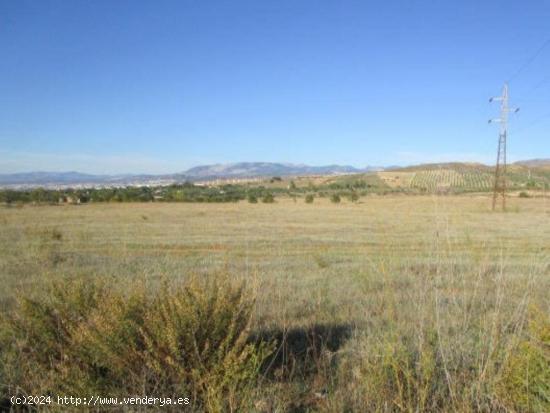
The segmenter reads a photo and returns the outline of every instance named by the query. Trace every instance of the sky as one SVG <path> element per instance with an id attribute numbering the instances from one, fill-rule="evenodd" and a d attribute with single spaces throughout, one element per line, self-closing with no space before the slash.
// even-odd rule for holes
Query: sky
<path id="1" fill-rule="evenodd" d="M 495 162 L 499 126 L 486 123 L 489 118 L 498 117 L 499 106 L 487 100 L 501 92 L 504 82 L 509 81 L 511 104 L 522 109 L 510 118 L 508 156 L 512 160 L 550 157 L 550 0 L 376 1 L 319 0 L 141 1 L 52 1 L 0 0 L 0 173 L 74 170 L 91 173 L 173 173 L 201 164 L 253 161 L 303 163 L 313 165 L 344 164 L 362 167 L 369 165 L 405 165 L 425 162 L 460 161 Z"/>

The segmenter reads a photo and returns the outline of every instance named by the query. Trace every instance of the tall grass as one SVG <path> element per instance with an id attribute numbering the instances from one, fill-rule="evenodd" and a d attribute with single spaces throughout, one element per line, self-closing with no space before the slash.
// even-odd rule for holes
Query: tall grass
<path id="1" fill-rule="evenodd" d="M 382 283 L 372 303 L 366 306 L 365 325 L 355 340 L 349 342 L 340 352 L 335 382 L 325 409 L 329 411 L 418 412 L 492 412 L 496 411 L 541 412 L 550 411 L 550 318 L 538 305 L 529 304 L 533 285 L 520 288 L 518 280 L 499 269 L 490 270 L 459 267 L 454 270 L 440 264 L 433 269 L 434 276 L 424 272 L 416 277 L 412 274 L 406 293 L 395 288 L 395 279 Z M 529 285 L 529 278 L 523 278 Z M 516 294 L 522 295 L 518 301 Z"/>

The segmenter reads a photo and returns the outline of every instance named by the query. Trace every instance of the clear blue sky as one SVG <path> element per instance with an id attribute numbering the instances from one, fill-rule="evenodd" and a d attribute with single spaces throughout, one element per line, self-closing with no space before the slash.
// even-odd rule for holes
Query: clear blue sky
<path id="1" fill-rule="evenodd" d="M 366 166 L 452 160 L 494 162 L 498 130 L 486 120 L 498 115 L 498 105 L 488 103 L 488 98 L 499 93 L 504 81 L 510 78 L 511 100 L 522 108 L 510 123 L 509 158 L 550 157 L 550 44 L 520 74 L 514 75 L 550 37 L 550 1 L 321 1 L 317 0 L 185 1 L 42 1 L 0 0 L 0 173 L 34 170 L 76 170 L 99 173 L 180 171 L 197 164 L 244 161 L 279 161 L 317 165 L 333 163 Z"/>

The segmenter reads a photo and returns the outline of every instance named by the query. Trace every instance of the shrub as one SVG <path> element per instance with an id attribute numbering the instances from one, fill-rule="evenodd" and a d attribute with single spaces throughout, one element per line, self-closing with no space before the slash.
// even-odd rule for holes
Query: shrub
<path id="1" fill-rule="evenodd" d="M 357 202 L 359 199 L 359 194 L 357 192 L 353 191 L 350 195 L 349 198 L 351 202 Z"/>
<path id="2" fill-rule="evenodd" d="M 501 376 L 497 385 L 497 394 L 501 403 L 511 411 L 550 411 L 550 354 L 550 321 L 547 315 L 539 310 L 533 310 L 528 327 L 527 335 L 519 343 L 506 360 L 501 371 Z"/>
<path id="3" fill-rule="evenodd" d="M 40 394 L 100 394 L 114 396 L 153 394 L 160 396 L 182 395 L 189 398 L 195 410 L 212 412 L 231 411 L 250 411 L 252 396 L 261 364 L 273 349 L 268 343 L 248 343 L 250 323 L 254 301 L 243 287 L 227 281 L 215 281 L 208 283 L 190 282 L 183 285 L 165 284 L 152 293 L 143 282 L 133 283 L 131 292 L 95 280 L 91 281 L 68 281 L 53 284 L 40 299 L 21 298 L 13 312 L 3 318 L 0 330 L 2 364 L 4 369 L 2 380 L 14 386 L 6 392 L 13 395 L 18 388 Z"/>
<path id="4" fill-rule="evenodd" d="M 522 190 L 519 194 L 519 197 L 522 198 L 530 198 L 530 196 L 527 192 L 523 191 Z"/>
<path id="5" fill-rule="evenodd" d="M 341 199 L 339 195 L 337 194 L 333 194 L 330 199 L 332 201 L 330 202 L 336 203 L 340 203 Z"/>
<path id="6" fill-rule="evenodd" d="M 262 202 L 265 203 L 273 203 L 274 201 L 274 197 L 272 193 L 268 192 L 262 198 Z"/>
<path id="7" fill-rule="evenodd" d="M 307 194 L 305 198 L 305 202 L 309 204 L 313 203 L 314 201 L 314 195 L 312 194 Z"/>
<path id="8" fill-rule="evenodd" d="M 258 200 L 256 196 L 252 194 L 249 194 L 248 197 L 248 202 L 254 204 L 258 202 Z"/>

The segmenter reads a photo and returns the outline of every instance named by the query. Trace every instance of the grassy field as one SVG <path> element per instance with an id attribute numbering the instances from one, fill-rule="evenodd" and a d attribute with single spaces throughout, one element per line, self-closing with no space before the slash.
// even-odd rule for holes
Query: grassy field
<path id="1" fill-rule="evenodd" d="M 369 196 L 356 203 L 331 204 L 327 199 L 316 199 L 313 204 L 279 198 L 275 204 L 232 203 L 228 204 L 92 204 L 76 206 L 29 206 L 0 208 L 0 302 L 3 313 L 9 313 L 22 295 L 40 297 L 50 279 L 109 278 L 128 291 L 138 284 L 153 289 L 164 279 L 182 283 L 191 278 L 214 278 L 222 275 L 244 282 L 255 298 L 249 330 L 250 336 L 276 340 L 277 347 L 267 366 L 263 366 L 250 398 L 251 411 L 481 411 L 543 411 L 550 403 L 548 383 L 550 260 L 550 203 L 543 198 L 510 199 L 508 213 L 492 213 L 489 196 Z"/>

